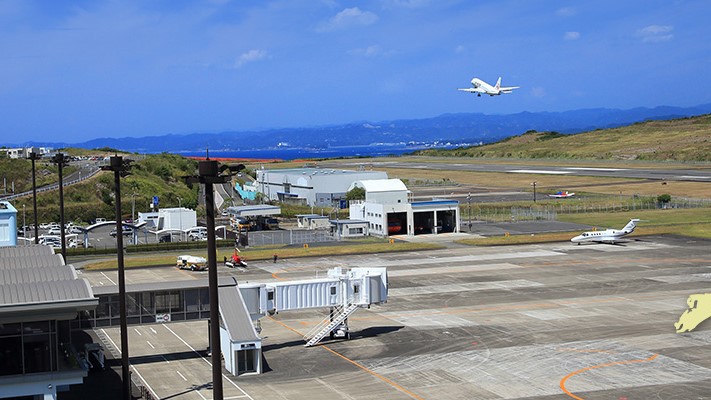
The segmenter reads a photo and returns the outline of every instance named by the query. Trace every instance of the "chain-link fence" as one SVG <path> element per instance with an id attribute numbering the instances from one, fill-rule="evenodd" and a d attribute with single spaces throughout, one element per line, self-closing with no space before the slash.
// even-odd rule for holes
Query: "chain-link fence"
<path id="1" fill-rule="evenodd" d="M 613 201 L 607 202 L 602 201 L 588 202 L 583 202 L 572 200 L 556 205 L 535 205 L 528 207 L 519 206 L 513 207 L 497 207 L 493 206 L 485 207 L 475 206 L 468 209 L 465 204 L 461 208 L 462 224 L 469 220 L 477 222 L 490 222 L 494 223 L 538 220 L 549 221 L 557 220 L 558 216 L 562 214 L 595 213 L 609 213 L 641 210 L 672 209 L 707 208 L 711 207 L 711 199 L 694 199 L 676 198 L 669 202 L 661 203 L 653 198 L 628 198 L 618 202 Z"/>
<path id="2" fill-rule="evenodd" d="M 339 239 L 328 230 L 309 230 L 293 229 L 291 230 L 263 231 L 249 232 L 249 237 L 248 241 L 250 246 L 257 246 L 283 244 L 301 244 L 337 241 Z"/>

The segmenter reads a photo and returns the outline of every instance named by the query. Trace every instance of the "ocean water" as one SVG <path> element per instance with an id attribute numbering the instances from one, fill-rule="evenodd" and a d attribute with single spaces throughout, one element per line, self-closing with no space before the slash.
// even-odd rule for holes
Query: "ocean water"
<path id="1" fill-rule="evenodd" d="M 261 159 L 279 159 L 286 160 L 320 158 L 355 157 L 375 157 L 393 155 L 398 155 L 426 148 L 425 146 L 385 145 L 374 145 L 370 146 L 334 147 L 323 149 L 301 148 L 279 148 L 252 150 L 230 151 L 209 150 L 210 157 L 219 158 L 238 158 Z M 180 154 L 185 156 L 200 157 L 205 157 L 205 151 L 198 152 L 181 152 Z"/>

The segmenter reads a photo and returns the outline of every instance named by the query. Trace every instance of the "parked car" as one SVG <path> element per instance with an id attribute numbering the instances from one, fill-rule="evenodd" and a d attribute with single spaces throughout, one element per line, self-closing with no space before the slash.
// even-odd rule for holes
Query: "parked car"
<path id="1" fill-rule="evenodd" d="M 132 236 L 133 234 L 133 229 L 128 227 L 124 227 L 122 230 L 122 235 L 125 236 Z M 109 234 L 113 237 L 116 237 L 117 233 L 115 228 L 114 229 L 113 228 Z"/>
<path id="2" fill-rule="evenodd" d="M 192 241 L 196 241 L 205 240 L 207 239 L 207 236 L 201 232 L 190 232 L 188 235 L 188 239 Z"/>
<path id="3" fill-rule="evenodd" d="M 60 227 L 58 226 L 56 227 L 54 227 L 50 228 L 47 234 L 50 235 L 61 235 L 62 232 Z"/>
<path id="4" fill-rule="evenodd" d="M 41 244 L 50 246 L 56 249 L 61 247 L 61 240 L 59 237 L 49 236 L 43 236 L 39 238 L 39 243 Z"/>
<path id="5" fill-rule="evenodd" d="M 159 243 L 168 243 L 172 242 L 172 237 L 170 234 L 166 234 L 159 237 Z"/>

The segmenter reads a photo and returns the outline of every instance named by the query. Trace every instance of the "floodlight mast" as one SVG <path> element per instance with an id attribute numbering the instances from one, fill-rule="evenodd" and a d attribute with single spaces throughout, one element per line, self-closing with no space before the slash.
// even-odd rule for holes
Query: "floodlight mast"
<path id="1" fill-rule="evenodd" d="M 109 165 L 102 167 L 102 170 L 114 171 L 115 195 L 115 209 L 117 252 L 119 299 L 121 342 L 122 376 L 122 399 L 129 400 L 132 398 L 131 391 L 131 382 L 129 364 L 129 357 L 126 300 L 125 279 L 123 248 L 123 236 L 122 229 L 123 227 L 121 205 L 120 178 L 127 175 L 130 167 L 130 160 L 125 160 L 120 156 L 111 156 Z"/>
<path id="2" fill-rule="evenodd" d="M 34 227 L 34 243 L 37 244 L 39 243 L 38 230 L 38 222 L 37 203 L 36 180 L 36 169 L 35 162 L 41 157 L 34 151 L 33 147 L 29 155 L 29 159 L 31 160 L 32 168 L 32 177 L 33 199 L 33 205 Z"/>
<path id="3" fill-rule="evenodd" d="M 219 327 L 219 306 L 215 233 L 215 211 L 213 185 L 217 183 L 224 183 L 230 176 L 220 176 L 217 161 L 208 159 L 198 162 L 198 175 L 185 177 L 186 183 L 199 183 L 205 185 L 205 198 L 207 233 L 207 256 L 209 291 L 210 314 L 210 345 L 213 385 L 213 399 L 224 400 L 222 376 L 220 332 Z"/>
<path id="4" fill-rule="evenodd" d="M 66 247 L 65 224 L 64 206 L 63 185 L 63 169 L 67 164 L 69 160 L 63 153 L 58 153 L 52 158 L 52 162 L 57 165 L 58 169 L 59 188 L 59 203 L 60 221 L 60 225 L 61 251 L 65 264 L 67 261 Z"/>

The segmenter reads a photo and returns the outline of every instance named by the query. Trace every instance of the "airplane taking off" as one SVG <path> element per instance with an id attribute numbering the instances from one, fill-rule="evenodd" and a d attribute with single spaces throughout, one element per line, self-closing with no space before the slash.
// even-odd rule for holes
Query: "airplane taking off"
<path id="1" fill-rule="evenodd" d="M 585 232 L 571 239 L 571 242 L 577 243 L 578 245 L 584 242 L 591 242 L 608 243 L 613 244 L 621 241 L 622 237 L 627 235 L 633 232 L 636 226 L 636 223 L 640 221 L 640 219 L 631 219 L 622 230 L 608 229 L 601 231 L 593 231 Z"/>
<path id="2" fill-rule="evenodd" d="M 499 77 L 495 86 L 491 86 L 491 85 L 478 78 L 473 78 L 470 83 L 474 86 L 473 88 L 459 89 L 458 90 L 467 92 L 472 93 L 477 93 L 478 98 L 483 94 L 487 94 L 491 96 L 499 95 L 503 93 L 511 93 L 512 90 L 520 88 L 519 86 L 501 87 L 501 77 Z"/>
<path id="3" fill-rule="evenodd" d="M 572 197 L 576 194 L 565 191 L 558 191 L 557 193 L 553 194 L 549 194 L 548 196 L 552 198 L 567 198 Z"/>

